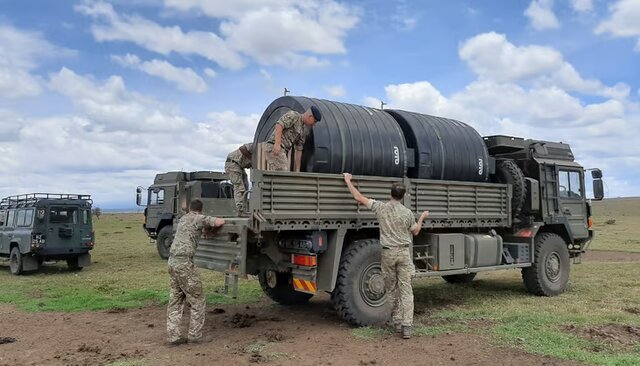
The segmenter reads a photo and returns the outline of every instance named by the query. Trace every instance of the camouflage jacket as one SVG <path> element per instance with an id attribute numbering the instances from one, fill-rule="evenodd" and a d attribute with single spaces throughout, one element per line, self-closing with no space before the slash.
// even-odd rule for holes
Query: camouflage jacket
<path id="1" fill-rule="evenodd" d="M 227 157 L 227 161 L 233 162 L 237 164 L 241 169 L 251 169 L 251 158 L 243 155 L 239 148 L 230 153 Z M 253 143 L 249 143 L 242 145 L 251 153 L 253 153 Z"/>
<path id="2" fill-rule="evenodd" d="M 289 111 L 279 118 L 276 124 L 282 125 L 283 128 L 281 142 L 283 150 L 286 152 L 290 151 L 293 146 L 297 150 L 302 150 L 305 140 L 307 132 L 307 128 L 302 120 L 302 116 L 300 113 L 293 111 Z M 275 129 L 267 142 L 271 144 L 275 144 Z"/>
<path id="3" fill-rule="evenodd" d="M 195 252 L 199 239 L 202 234 L 202 229 L 207 226 L 214 227 L 216 218 L 215 217 L 207 216 L 197 213 L 189 212 L 180 218 L 176 232 L 170 250 L 170 264 L 173 257 L 181 257 L 192 258 Z"/>
<path id="4" fill-rule="evenodd" d="M 392 248 L 407 247 L 411 245 L 413 241 L 413 237 L 411 231 L 415 229 L 417 224 L 414 214 L 400 202 L 395 201 L 385 202 L 380 202 L 369 198 L 368 206 L 376 215 L 379 222 L 380 234 L 380 241 L 383 248 Z"/>

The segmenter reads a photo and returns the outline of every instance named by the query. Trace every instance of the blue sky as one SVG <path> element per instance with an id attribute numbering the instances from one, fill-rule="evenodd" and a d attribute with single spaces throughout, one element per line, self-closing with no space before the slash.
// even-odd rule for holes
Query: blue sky
<path id="1" fill-rule="evenodd" d="M 292 93 L 378 107 L 382 99 L 388 106 L 460 119 L 474 126 L 483 135 L 499 133 L 569 142 L 582 165 L 604 169 L 609 197 L 640 195 L 640 0 L 427 1 L 247 0 L 223 1 L 191 0 L 70 1 L 0 0 L 0 175 L 0 195 L 37 191 L 72 191 L 93 194 L 101 207 L 132 207 L 135 186 L 150 184 L 156 172 L 171 170 L 222 170 L 226 153 L 251 138 L 262 110 L 287 87 Z"/>

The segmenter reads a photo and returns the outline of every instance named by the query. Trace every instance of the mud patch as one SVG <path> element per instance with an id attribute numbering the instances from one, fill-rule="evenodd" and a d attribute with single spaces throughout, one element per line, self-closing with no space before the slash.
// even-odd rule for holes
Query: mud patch
<path id="1" fill-rule="evenodd" d="M 258 321 L 255 315 L 244 313 L 235 313 L 229 320 L 225 322 L 225 323 L 232 328 L 246 328 L 250 327 Z"/>
<path id="2" fill-rule="evenodd" d="M 5 344 L 14 343 L 18 340 L 16 338 L 10 337 L 0 337 L 0 345 Z"/>
<path id="3" fill-rule="evenodd" d="M 125 308 L 114 308 L 106 311 L 104 312 L 111 314 L 115 314 L 126 313 L 128 310 Z"/>
<path id="4" fill-rule="evenodd" d="M 595 326 L 590 326 L 578 327 L 571 325 L 564 327 L 565 331 L 572 333 L 587 339 L 602 342 L 606 344 L 622 346 L 626 347 L 633 346 L 640 342 L 640 327 L 620 324 L 607 324 L 609 325 Z"/>
<path id="5" fill-rule="evenodd" d="M 267 341 L 270 342 L 274 343 L 281 342 L 285 340 L 289 337 L 280 331 L 276 330 L 272 331 L 270 331 L 265 333 L 264 335 Z"/>
<path id="6" fill-rule="evenodd" d="M 93 346 L 85 344 L 83 344 L 76 350 L 79 352 L 84 352 L 91 353 L 100 354 L 102 350 L 101 349 L 99 346 Z"/>

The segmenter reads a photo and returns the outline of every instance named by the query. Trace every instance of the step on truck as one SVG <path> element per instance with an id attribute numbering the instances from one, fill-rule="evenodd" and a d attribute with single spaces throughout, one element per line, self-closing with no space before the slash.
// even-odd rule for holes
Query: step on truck
<path id="1" fill-rule="evenodd" d="M 254 145 L 259 147 L 254 159 L 254 167 L 264 166 L 260 145 L 266 141 L 279 117 L 291 109 L 301 112 L 314 105 L 322 111 L 323 119 L 308 132 L 303 155 L 303 173 L 252 170 L 248 213 L 227 220 L 214 237 L 201 239 L 194 258 L 196 266 L 222 272 L 236 291 L 238 276 L 256 275 L 264 293 L 276 302 L 286 305 L 304 303 L 319 292 L 329 292 L 339 317 L 354 325 L 380 324 L 388 319 L 389 310 L 380 263 L 379 227 L 374 214 L 352 198 L 340 172 L 354 173 L 353 182 L 363 195 L 376 200 L 389 200 L 391 183 L 400 181 L 408 188 L 403 204 L 417 215 L 426 210 L 431 211 L 421 234 L 414 239 L 411 249 L 417 277 L 441 277 L 451 284 L 471 282 L 480 271 L 520 269 L 526 291 L 536 295 L 553 296 L 561 294 L 568 286 L 571 260 L 577 263 L 593 238 L 590 200 L 586 198 L 585 169 L 577 163 L 569 144 L 507 136 L 481 136 L 470 126 L 455 120 L 398 110 L 382 110 L 324 100 L 289 96 L 275 100 L 264 113 L 256 130 Z M 592 168 L 594 199 L 603 199 L 602 172 Z"/>
<path id="2" fill-rule="evenodd" d="M 70 194 L 32 193 L 6 197 L 0 201 L 0 256 L 9 259 L 9 266 L 11 274 L 18 275 L 30 271 L 36 271 L 44 261 L 56 260 L 65 260 L 70 270 L 79 270 L 90 265 L 91 261 L 90 251 L 94 248 L 95 236 L 92 225 L 92 201 L 90 195 Z"/>

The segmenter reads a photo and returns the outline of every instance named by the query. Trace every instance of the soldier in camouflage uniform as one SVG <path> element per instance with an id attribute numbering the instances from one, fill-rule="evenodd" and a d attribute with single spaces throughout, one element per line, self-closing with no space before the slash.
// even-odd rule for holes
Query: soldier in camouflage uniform
<path id="1" fill-rule="evenodd" d="M 382 247 L 381 256 L 381 264 L 388 300 L 392 306 L 392 322 L 394 327 L 401 332 L 404 339 L 410 339 L 413 321 L 413 295 L 411 283 L 411 279 L 415 273 L 411 251 L 413 241 L 411 233 L 415 236 L 419 235 L 423 222 L 428 217 L 428 211 L 423 212 L 417 223 L 413 213 L 401 203 L 407 189 L 400 183 L 393 183 L 391 190 L 391 198 L 389 202 L 380 202 L 366 197 L 359 192 L 351 182 L 352 176 L 348 173 L 344 173 L 344 179 L 353 197 L 361 204 L 374 211 L 379 222 L 380 242 Z"/>
<path id="2" fill-rule="evenodd" d="M 280 171 L 290 171 L 290 161 L 287 155 L 293 146 L 295 149 L 295 171 L 299 172 L 301 168 L 301 164 L 303 147 L 309 129 L 314 126 L 316 122 L 320 121 L 322 117 L 318 107 L 312 106 L 303 114 L 293 111 L 288 112 L 278 119 L 274 130 L 266 144 L 265 148 L 266 152 L 267 170 Z"/>
<path id="3" fill-rule="evenodd" d="M 253 149 L 253 143 L 248 143 L 241 146 L 237 149 L 231 152 L 227 157 L 225 164 L 225 171 L 233 185 L 234 191 L 234 198 L 237 209 L 241 214 L 245 209 L 245 201 L 244 196 L 249 187 L 247 174 L 246 174 L 245 169 L 250 169 L 251 165 Z"/>
<path id="4" fill-rule="evenodd" d="M 168 269 L 170 276 L 170 293 L 167 314 L 167 322 L 168 344 L 173 345 L 185 343 L 185 339 L 181 338 L 180 325 L 185 303 L 189 304 L 191 315 L 189 325 L 188 341 L 198 343 L 202 338 L 202 330 L 205 318 L 205 299 L 201 280 L 194 267 L 193 258 L 200 237 L 203 229 L 222 226 L 224 221 L 218 218 L 202 215 L 203 203 L 199 200 L 195 200 L 190 203 L 190 211 L 180 218 L 177 230 L 171 246 L 168 262 Z"/>

